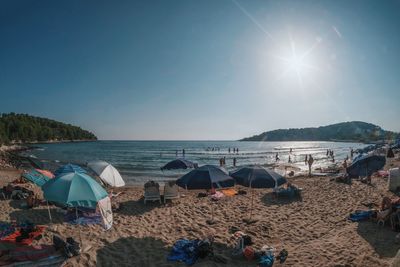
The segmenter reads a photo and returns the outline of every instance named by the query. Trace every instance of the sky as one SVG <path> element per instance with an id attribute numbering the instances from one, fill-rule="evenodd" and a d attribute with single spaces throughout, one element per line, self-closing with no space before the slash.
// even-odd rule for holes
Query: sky
<path id="1" fill-rule="evenodd" d="M 50 118 L 80 126 L 93 132 L 101 139 L 112 140 L 234 140 L 274 129 L 317 126 L 356 120 L 374 123 L 388 130 L 400 131 L 400 15 L 400 1 L 348 1 L 275 1 L 239 0 L 99 1 L 80 0 L 56 1 L 36 1 L 2 0 L 0 6 L 0 113 L 15 112 Z"/>

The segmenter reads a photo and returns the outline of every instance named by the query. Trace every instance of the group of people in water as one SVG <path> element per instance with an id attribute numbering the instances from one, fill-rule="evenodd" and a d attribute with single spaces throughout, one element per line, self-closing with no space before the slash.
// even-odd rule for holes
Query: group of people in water
<path id="1" fill-rule="evenodd" d="M 226 166 L 226 158 L 225 156 L 219 159 L 219 163 L 220 167 Z M 236 167 L 237 161 L 236 157 L 234 157 L 233 160 L 233 166 Z"/>

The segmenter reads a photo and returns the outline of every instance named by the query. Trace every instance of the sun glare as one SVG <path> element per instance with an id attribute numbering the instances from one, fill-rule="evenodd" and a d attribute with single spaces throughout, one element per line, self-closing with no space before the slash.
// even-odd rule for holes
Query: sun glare
<path id="1" fill-rule="evenodd" d="M 281 55 L 272 56 L 280 62 L 279 67 L 281 71 L 278 75 L 278 80 L 284 79 L 292 77 L 298 80 L 297 81 L 299 86 L 303 86 L 304 80 L 306 78 L 311 78 L 311 71 L 319 69 L 314 65 L 313 58 L 311 57 L 311 53 L 318 44 L 319 40 L 316 41 L 310 48 L 299 51 L 294 42 L 291 38 L 290 43 L 290 48 L 285 50 L 281 50 Z"/>

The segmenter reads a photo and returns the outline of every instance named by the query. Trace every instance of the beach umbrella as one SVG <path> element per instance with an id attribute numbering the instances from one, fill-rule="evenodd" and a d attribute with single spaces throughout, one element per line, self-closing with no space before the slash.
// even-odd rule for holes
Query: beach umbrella
<path id="1" fill-rule="evenodd" d="M 230 176 L 234 178 L 237 184 L 247 187 L 251 188 L 275 188 L 281 185 L 286 183 L 287 181 L 283 176 L 269 169 L 259 166 L 249 166 L 247 167 L 243 167 L 235 171 L 230 173 Z M 253 190 L 251 190 L 251 197 L 250 220 L 251 218 L 253 207 Z"/>
<path id="2" fill-rule="evenodd" d="M 87 173 L 84 169 L 77 165 L 71 164 L 69 163 L 57 169 L 54 173 L 56 177 L 60 176 L 64 174 L 73 172 L 82 173 Z"/>
<path id="3" fill-rule="evenodd" d="M 272 188 L 277 187 L 287 182 L 285 178 L 279 174 L 269 169 L 259 166 L 247 166 L 249 167 L 244 167 L 230 173 L 230 176 L 234 178 L 237 184 L 247 187 L 254 188 Z"/>
<path id="4" fill-rule="evenodd" d="M 161 170 L 170 170 L 183 169 L 196 168 L 197 166 L 197 164 L 192 162 L 185 159 L 176 159 L 169 162 L 162 167 L 161 166 Z"/>
<path id="5" fill-rule="evenodd" d="M 188 190 L 204 189 L 208 190 L 218 188 L 230 187 L 234 186 L 235 181 L 228 174 L 225 170 L 219 167 L 212 165 L 205 165 L 191 171 L 180 178 L 176 182 L 177 185 Z M 208 223 L 214 223 L 214 209 L 212 204 L 211 207 L 211 219 Z"/>
<path id="6" fill-rule="evenodd" d="M 44 197 L 47 201 L 54 202 L 71 207 L 79 207 L 96 208 L 98 201 L 108 196 L 107 192 L 92 178 L 86 174 L 77 172 L 70 172 L 57 177 L 46 182 L 42 187 Z"/>
<path id="7" fill-rule="evenodd" d="M 229 176 L 227 172 L 223 169 L 219 167 L 212 165 L 205 165 L 195 169 L 184 175 L 175 182 L 180 187 L 192 190 L 193 189 L 212 189 L 217 188 L 232 187 L 235 182 L 233 178 Z"/>
<path id="8" fill-rule="evenodd" d="M 365 155 L 361 156 L 354 160 L 350 166 L 346 169 L 347 174 L 352 178 L 357 178 L 361 176 L 369 176 L 373 173 L 383 168 L 386 162 L 385 156 L 384 156 L 369 154 L 370 155 Z"/>
<path id="9" fill-rule="evenodd" d="M 114 166 L 107 162 L 103 161 L 92 161 L 87 164 L 87 166 L 97 174 L 102 181 L 113 187 L 120 187 L 125 186 L 125 183 L 123 179 L 118 171 Z"/>

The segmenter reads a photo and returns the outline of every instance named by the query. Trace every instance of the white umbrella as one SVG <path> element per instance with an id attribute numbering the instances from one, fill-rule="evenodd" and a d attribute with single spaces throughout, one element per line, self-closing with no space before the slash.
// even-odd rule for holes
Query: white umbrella
<path id="1" fill-rule="evenodd" d="M 95 172 L 100 178 L 103 181 L 109 185 L 113 187 L 120 187 L 125 186 L 125 183 L 117 169 L 109 163 L 104 161 L 92 161 L 87 164 L 87 166 Z"/>

